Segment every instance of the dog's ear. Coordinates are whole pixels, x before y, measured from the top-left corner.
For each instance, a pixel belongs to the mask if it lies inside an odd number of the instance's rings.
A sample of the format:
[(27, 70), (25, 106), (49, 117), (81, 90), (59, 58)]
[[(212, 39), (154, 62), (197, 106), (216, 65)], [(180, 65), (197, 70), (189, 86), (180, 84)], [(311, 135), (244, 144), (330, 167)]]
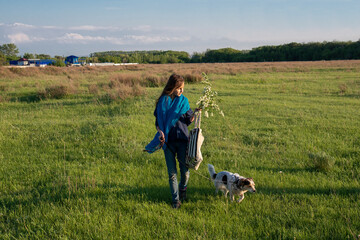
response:
[(240, 182), (241, 182), (241, 186), (243, 186), (250, 185), (250, 181), (247, 179), (241, 179)]
[(244, 186), (243, 181), (243, 179), (237, 179), (235, 182), (235, 183), (238, 188), (242, 188)]

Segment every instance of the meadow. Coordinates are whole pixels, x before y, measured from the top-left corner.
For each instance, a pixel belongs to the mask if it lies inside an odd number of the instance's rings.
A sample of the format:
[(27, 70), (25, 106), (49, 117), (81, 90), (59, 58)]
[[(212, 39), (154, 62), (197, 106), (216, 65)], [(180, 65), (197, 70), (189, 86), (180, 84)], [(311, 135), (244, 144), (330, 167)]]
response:
[[(316, 62), (287, 62), (141, 65), (134, 66), (61, 68), (0, 68), (0, 239), (360, 239), (360, 61), (320, 61)], [(171, 209), (171, 199), (164, 156), (161, 151), (151, 154), (144, 153), (143, 149), (156, 133), (154, 113), (155, 101), (168, 77), (173, 71), (186, 76), (185, 94), (193, 110), (202, 93), (201, 72), (207, 73), (221, 100), (219, 104), (226, 117), (218, 115), (202, 119), (202, 128), (205, 139), (202, 149), (204, 160), (198, 171), (191, 170), (187, 201), (177, 210)], [(247, 193), (241, 204), (232, 203), (220, 194), (215, 195), (215, 188), (208, 178), (207, 163), (212, 163), (217, 171), (226, 170), (255, 179), (257, 194)]]

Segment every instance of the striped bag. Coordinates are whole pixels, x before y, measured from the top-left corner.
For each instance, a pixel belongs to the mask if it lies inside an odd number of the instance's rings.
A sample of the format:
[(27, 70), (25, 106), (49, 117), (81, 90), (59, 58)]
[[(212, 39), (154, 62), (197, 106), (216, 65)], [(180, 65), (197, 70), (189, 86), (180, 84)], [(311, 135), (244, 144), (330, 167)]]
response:
[(201, 113), (200, 111), (196, 113), (195, 114), (195, 121), (194, 119), (195, 124), (194, 129), (191, 130), (189, 136), (189, 140), (187, 149), (186, 160), (186, 166), (193, 169), (197, 170), (203, 160), (203, 158), (201, 152), (201, 147), (204, 140), (204, 138), (202, 134), (202, 130), (200, 129), (201, 117)]

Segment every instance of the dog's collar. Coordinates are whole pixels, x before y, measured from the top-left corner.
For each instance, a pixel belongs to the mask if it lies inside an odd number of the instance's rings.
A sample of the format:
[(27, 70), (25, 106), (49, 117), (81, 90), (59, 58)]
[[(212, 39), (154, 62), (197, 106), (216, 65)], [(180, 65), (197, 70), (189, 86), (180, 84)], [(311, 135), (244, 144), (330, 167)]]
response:
[(244, 185), (240, 184), (239, 183), (241, 179), (237, 177), (235, 181), (233, 182), (237, 185), (235, 186), (240, 186), (241, 191), (244, 187)]
[(243, 187), (240, 183), (239, 185), (240, 179), (241, 178), (237, 178), (234, 182), (236, 186), (240, 186), (240, 189), (244, 188)]

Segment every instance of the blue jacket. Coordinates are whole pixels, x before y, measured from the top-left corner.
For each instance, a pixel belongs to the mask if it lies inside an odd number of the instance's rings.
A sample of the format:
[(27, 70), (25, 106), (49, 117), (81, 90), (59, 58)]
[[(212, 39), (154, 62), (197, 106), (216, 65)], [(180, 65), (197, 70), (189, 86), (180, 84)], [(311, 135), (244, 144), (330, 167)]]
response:
[[(181, 141), (188, 141), (189, 134), (188, 127), (192, 122), (191, 121), (191, 117), (192, 119), (194, 113), (193, 112), (190, 108), (185, 114), (183, 114), (173, 127), (170, 130), (168, 136), (168, 142)], [(156, 119), (155, 123), (156, 127), (158, 127), (157, 118)], [(156, 110), (155, 108), (154, 115), (156, 118)]]

